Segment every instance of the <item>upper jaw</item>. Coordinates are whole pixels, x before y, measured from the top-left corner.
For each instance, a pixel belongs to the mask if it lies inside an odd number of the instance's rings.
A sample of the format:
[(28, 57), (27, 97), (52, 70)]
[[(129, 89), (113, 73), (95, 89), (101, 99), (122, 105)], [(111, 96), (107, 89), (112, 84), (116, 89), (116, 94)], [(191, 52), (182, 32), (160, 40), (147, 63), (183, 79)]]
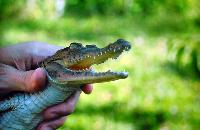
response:
[[(116, 59), (124, 51), (128, 51), (132, 48), (131, 47), (130, 43), (122, 39), (118, 39), (117, 41), (105, 47), (100, 49), (100, 48), (95, 47), (93, 48), (89, 48), (88, 51), (84, 48), (85, 52), (79, 60), (78, 60), (72, 64), (67, 67), (69, 68), (87, 68), (93, 65), (94, 64), (99, 64), (103, 63), (110, 58)], [(88, 46), (87, 44), (86, 46)]]

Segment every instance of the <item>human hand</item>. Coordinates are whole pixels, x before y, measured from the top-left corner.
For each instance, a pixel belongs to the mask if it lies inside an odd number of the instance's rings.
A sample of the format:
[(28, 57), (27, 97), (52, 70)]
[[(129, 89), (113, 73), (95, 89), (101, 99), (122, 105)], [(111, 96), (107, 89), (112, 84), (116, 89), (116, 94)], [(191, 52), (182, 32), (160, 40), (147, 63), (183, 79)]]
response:
[[(26, 42), (28, 43), (24, 43), (4, 48), (0, 48), (0, 95), (1, 93), (0, 100), (2, 97), (2, 95), (6, 95), (10, 93), (11, 92), (20, 91), (29, 92), (33, 92), (37, 91), (41, 89), (45, 86), (46, 82), (46, 76), (45, 72), (42, 68), (37, 68), (37, 62), (38, 63), (48, 56), (52, 55), (58, 50), (62, 48), (60, 47), (48, 44), (35, 42)], [(64, 102), (60, 104), (47, 108), (43, 113), (44, 120), (38, 127), (39, 130), (48, 129), (54, 129), (62, 125), (67, 115), (71, 114), (73, 111), (76, 103), (80, 94), (80, 92), (76, 92), (75, 94), (70, 97)], [(92, 85), (89, 85), (89, 84), (82, 87), (82, 91), (87, 94), (91, 93), (92, 91)], [(38, 69), (34, 70), (36, 68)]]

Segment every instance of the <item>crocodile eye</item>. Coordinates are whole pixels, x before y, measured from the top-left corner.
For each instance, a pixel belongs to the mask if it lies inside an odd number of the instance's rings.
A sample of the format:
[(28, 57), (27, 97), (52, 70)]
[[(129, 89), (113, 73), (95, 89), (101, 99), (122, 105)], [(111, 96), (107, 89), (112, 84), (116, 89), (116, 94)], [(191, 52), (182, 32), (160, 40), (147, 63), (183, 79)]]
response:
[(96, 48), (96, 45), (86, 45), (87, 48)]
[(75, 49), (82, 48), (83, 47), (81, 43), (71, 43), (70, 45), (70, 49)]

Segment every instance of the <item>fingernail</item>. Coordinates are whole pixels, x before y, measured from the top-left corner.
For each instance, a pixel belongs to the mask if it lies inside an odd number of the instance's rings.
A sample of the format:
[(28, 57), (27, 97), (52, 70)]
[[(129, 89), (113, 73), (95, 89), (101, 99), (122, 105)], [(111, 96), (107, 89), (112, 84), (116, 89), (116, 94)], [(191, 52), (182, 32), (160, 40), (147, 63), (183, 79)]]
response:
[(83, 88), (82, 86), (82, 91), (86, 94), (90, 94), (92, 92), (93, 88), (91, 84), (89, 84), (85, 85)]

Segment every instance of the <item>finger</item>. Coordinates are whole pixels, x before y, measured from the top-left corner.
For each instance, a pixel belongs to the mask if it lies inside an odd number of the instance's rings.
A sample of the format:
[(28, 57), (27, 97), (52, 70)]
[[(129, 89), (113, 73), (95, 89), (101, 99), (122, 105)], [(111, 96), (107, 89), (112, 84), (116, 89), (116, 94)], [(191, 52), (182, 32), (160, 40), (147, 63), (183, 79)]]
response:
[(0, 65), (0, 88), (5, 90), (14, 91), (22, 91), (31, 92), (36, 91), (45, 86), (46, 80), (46, 75), (44, 70), (40, 68), (39, 68), (35, 70), (26, 71), (22, 71), (18, 70), (13, 67), (7, 65), (1, 64)]
[(10, 46), (2, 48), (0, 48), (0, 62), (5, 64), (13, 66), (19, 69), (24, 69), (22, 66), (22, 68), (16, 64), (21, 64), (21, 62), (24, 62), (26, 64), (25, 69), (28, 70), (33, 67), (37, 67), (37, 64), (43, 60), (47, 57), (52, 55), (58, 50), (62, 48), (63, 47), (56, 46), (54, 45), (41, 42), (37, 42), (31, 41), (33, 42), (26, 42), (19, 44), (13, 45), (15, 46)]
[(74, 111), (75, 107), (75, 106), (80, 95), (81, 91), (77, 91), (77, 92), (70, 96), (66, 101), (66, 102), (50, 107), (43, 112), (43, 116), (44, 120), (51, 120), (57, 118), (61, 116), (66, 116), (70, 114)]
[(44, 122), (40, 124), (37, 128), (37, 130), (54, 130), (63, 125), (66, 119), (66, 117), (62, 117), (60, 118), (55, 120), (49, 121)]
[(86, 84), (85, 86), (81, 87), (82, 91), (86, 94), (90, 94), (92, 92), (93, 88), (92, 84)]
[[(26, 85), (25, 90), (29, 92), (37, 91), (44, 87), (46, 83), (46, 74), (45, 70), (44, 70), (41, 68), (37, 68), (37, 69), (33, 71), (33, 73), (30, 72), (29, 74), (29, 72), (25, 73), (24, 80), (24, 81)], [(29, 80), (28, 78), (27, 80), (26, 75), (27, 77), (30, 76)]]

